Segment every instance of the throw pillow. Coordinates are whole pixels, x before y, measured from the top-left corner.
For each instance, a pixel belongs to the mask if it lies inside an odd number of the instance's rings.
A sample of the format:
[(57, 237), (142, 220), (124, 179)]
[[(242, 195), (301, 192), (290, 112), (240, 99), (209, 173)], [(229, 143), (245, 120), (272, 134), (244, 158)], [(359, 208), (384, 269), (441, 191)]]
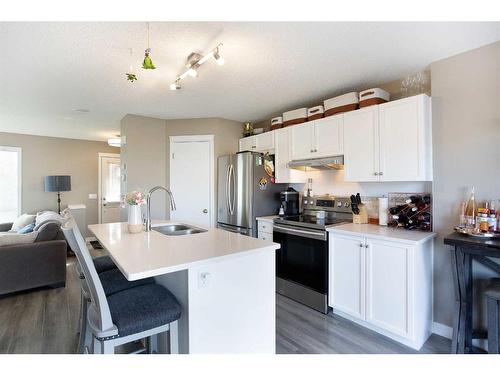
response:
[(42, 211), (44, 212), (40, 212), (36, 215), (35, 226), (35, 230), (39, 230), (38, 229), (44, 222), (51, 221), (56, 221), (60, 223), (61, 225), (68, 221), (68, 218), (65, 218), (53, 211)]
[(34, 231), (32, 232), (27, 234), (7, 233), (0, 233), (0, 247), (21, 244), (26, 244), (33, 243), (35, 240), (38, 234), (39, 233)]
[(25, 227), (17, 231), (18, 234), (25, 234), (33, 232), (35, 225), (35, 223), (32, 223), (25, 226)]
[(34, 222), (35, 222), (35, 215), (26, 214), (22, 214), (22, 215), (15, 219), (12, 226), (11, 230), (16, 232), (21, 229), (25, 227), (25, 226)]

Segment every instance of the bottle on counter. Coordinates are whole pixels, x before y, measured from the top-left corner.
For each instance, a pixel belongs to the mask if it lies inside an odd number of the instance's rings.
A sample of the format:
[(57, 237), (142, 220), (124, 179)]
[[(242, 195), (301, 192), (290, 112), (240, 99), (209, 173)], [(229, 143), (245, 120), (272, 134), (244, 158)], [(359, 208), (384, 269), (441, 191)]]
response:
[(460, 210), (459, 223), (459, 227), (464, 228), (467, 226), (467, 220), (465, 212), (466, 210), (466, 204), (465, 202), (461, 202)]
[(471, 229), (475, 228), (476, 221), (476, 217), (475, 217), (477, 209), (475, 198), (475, 190), (473, 186), (471, 189), (471, 193), (468, 201), (466, 205), (465, 213), (466, 219), (466, 227)]

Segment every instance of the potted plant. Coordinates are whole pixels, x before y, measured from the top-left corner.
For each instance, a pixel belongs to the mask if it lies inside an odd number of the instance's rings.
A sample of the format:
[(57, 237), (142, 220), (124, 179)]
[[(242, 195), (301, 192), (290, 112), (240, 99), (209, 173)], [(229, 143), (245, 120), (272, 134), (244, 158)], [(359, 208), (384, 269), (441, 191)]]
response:
[(141, 209), (141, 205), (145, 204), (144, 194), (139, 191), (133, 191), (126, 194), (124, 198), (124, 203), (128, 205), (128, 231), (131, 233), (140, 233), (143, 229), (143, 225)]

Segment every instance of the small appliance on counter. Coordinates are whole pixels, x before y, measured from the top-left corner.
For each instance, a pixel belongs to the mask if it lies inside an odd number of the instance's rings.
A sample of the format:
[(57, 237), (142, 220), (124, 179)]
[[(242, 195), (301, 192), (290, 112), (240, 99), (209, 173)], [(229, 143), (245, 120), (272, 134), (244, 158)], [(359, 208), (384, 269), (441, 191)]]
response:
[(292, 216), (298, 216), (300, 213), (300, 194), (296, 190), (290, 187), (285, 191), (280, 192), (281, 204), (283, 208), (283, 216), (287, 217)]
[(302, 214), (295, 216), (281, 217), (273, 219), (273, 241), (281, 244), (281, 248), (276, 252), (276, 292), (281, 294), (321, 312), (326, 314), (328, 310), (328, 278), (329, 272), (328, 263), (329, 241), (327, 228), (352, 222), (351, 204), (349, 197), (336, 197), (328, 196), (302, 196)]

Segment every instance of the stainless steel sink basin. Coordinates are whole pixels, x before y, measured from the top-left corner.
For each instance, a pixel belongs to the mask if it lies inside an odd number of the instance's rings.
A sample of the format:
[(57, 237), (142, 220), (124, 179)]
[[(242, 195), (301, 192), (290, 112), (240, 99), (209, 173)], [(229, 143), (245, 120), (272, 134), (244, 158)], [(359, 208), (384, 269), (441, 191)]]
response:
[(207, 230), (188, 225), (184, 224), (169, 224), (165, 225), (152, 227), (152, 230), (156, 231), (165, 235), (173, 236), (177, 236), (193, 234), (206, 232)]

